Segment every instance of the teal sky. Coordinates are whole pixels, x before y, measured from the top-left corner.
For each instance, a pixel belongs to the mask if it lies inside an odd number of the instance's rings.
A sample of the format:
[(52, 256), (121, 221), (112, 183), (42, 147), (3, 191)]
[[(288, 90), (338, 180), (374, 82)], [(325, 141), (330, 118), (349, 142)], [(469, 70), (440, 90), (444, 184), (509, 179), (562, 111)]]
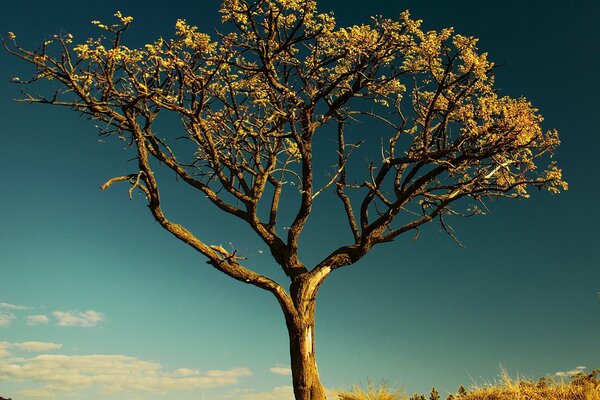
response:
[[(600, 218), (597, 209), (600, 188), (598, 107), (600, 44), (597, 22), (600, 4), (592, 1), (504, 2), (389, 0), (372, 2), (320, 0), (320, 11), (334, 10), (339, 26), (368, 22), (370, 15), (396, 16), (406, 8), (430, 30), (453, 26), (459, 33), (480, 37), (479, 48), (504, 65), (497, 73), (497, 85), (505, 95), (528, 97), (545, 117), (544, 128), (559, 130), (563, 143), (556, 156), (571, 190), (558, 196), (535, 192), (529, 200), (492, 202), (490, 214), (453, 222), (464, 248), (459, 247), (435, 225), (425, 228), (415, 243), (410, 235), (374, 250), (358, 264), (332, 273), (319, 294), (317, 316), (317, 358), (323, 383), (329, 390), (385, 380), (394, 386), (423, 393), (436, 386), (444, 398), (458, 386), (491, 381), (498, 376), (500, 363), (511, 373), (535, 378), (600, 367)], [(29, 67), (2, 53), (0, 62), (0, 397), (74, 399), (291, 400), (287, 337), (281, 312), (271, 295), (232, 280), (208, 268), (203, 258), (159, 228), (140, 199), (129, 200), (124, 185), (101, 193), (98, 187), (110, 177), (130, 172), (127, 162), (130, 156), (117, 141), (99, 142), (93, 123), (67, 110), (14, 103), (20, 88), (8, 82), (14, 76), (27, 77)], [(0, 32), (15, 31), (22, 46), (31, 47), (59, 31), (73, 32), (76, 41), (98, 34), (90, 20), (109, 20), (116, 9), (135, 18), (129, 37), (133, 46), (171, 35), (179, 17), (211, 33), (219, 26), (218, 1), (160, 2), (156, 1), (50, 2), (35, 1), (6, 3), (0, 16)], [(188, 224), (204, 241), (227, 246), (229, 241), (250, 257), (249, 265), (269, 274), (276, 267), (249, 229), (209, 207), (189, 207), (193, 194), (172, 182), (166, 182), (174, 190), (167, 197), (171, 218)], [(324, 196), (303, 241), (305, 260), (314, 261), (341, 238), (331, 196)]]

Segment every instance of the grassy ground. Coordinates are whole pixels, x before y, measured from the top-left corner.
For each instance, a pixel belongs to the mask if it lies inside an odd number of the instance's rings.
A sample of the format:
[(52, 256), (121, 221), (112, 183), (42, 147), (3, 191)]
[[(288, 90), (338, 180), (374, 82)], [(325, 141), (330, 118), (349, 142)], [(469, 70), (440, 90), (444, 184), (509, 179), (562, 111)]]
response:
[(600, 400), (600, 370), (595, 370), (589, 374), (583, 373), (576, 375), (569, 381), (565, 382), (551, 378), (542, 378), (537, 381), (523, 378), (513, 379), (503, 370), (501, 374), (501, 382), (494, 384), (487, 384), (466, 390), (461, 386), (457, 392), (443, 397), (434, 389), (428, 396), (417, 394), (409, 396), (399, 391), (392, 391), (385, 385), (375, 386), (369, 385), (366, 390), (356, 387), (350, 392), (340, 392), (336, 393), (339, 400), (463, 400)]

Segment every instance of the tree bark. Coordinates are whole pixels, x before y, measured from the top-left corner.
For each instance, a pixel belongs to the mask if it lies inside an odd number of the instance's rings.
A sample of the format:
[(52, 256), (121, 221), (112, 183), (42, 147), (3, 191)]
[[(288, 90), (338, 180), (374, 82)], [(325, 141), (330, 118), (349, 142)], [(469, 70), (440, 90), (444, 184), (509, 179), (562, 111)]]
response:
[(315, 335), (314, 312), (314, 298), (308, 309), (292, 318), (287, 318), (287, 325), (290, 343), (290, 348), (291, 366), (294, 392), (296, 400), (326, 400), (326, 396), (325, 391), (321, 383), (317, 367), (315, 355)]
[(290, 287), (291, 307), (283, 307), (289, 336), (291, 367), (295, 400), (326, 400), (325, 391), (320, 381), (315, 355), (315, 316), (316, 300), (319, 287), (331, 270), (329, 267), (322, 267), (307, 273), (296, 276)]

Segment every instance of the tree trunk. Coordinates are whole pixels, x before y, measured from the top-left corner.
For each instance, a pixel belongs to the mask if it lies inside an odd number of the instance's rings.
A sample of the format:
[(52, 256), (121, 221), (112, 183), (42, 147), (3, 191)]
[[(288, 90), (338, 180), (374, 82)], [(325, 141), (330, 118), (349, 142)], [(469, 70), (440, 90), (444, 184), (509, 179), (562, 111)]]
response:
[(295, 318), (286, 318), (290, 342), (291, 366), (294, 392), (296, 400), (326, 400), (325, 390), (321, 384), (318, 372), (315, 356), (315, 350), (314, 309), (314, 304), (303, 313), (296, 315)]

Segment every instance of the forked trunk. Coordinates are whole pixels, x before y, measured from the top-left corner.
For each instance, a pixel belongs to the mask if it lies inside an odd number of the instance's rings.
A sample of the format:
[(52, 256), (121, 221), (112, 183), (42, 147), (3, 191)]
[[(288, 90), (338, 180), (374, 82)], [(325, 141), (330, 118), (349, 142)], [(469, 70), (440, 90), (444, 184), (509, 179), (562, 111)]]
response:
[(296, 318), (289, 318), (287, 324), (290, 342), (291, 365), (295, 400), (326, 400), (325, 390), (321, 384), (319, 376), (315, 357), (314, 322), (314, 307), (310, 307), (306, 315), (302, 315)]

